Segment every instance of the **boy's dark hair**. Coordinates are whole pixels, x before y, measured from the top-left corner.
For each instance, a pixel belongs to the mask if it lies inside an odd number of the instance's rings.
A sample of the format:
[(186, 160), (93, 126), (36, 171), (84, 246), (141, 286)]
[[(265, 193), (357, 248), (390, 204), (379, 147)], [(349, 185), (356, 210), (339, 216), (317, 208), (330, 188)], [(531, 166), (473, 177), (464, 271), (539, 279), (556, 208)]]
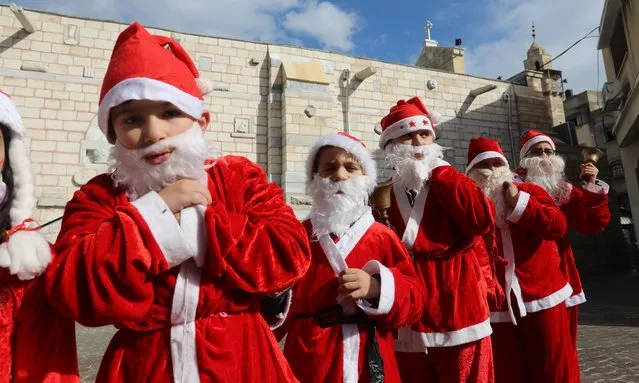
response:
[(4, 201), (0, 202), (0, 230), (9, 230), (11, 227), (11, 222), (10, 211), (12, 203), (14, 191), (14, 185), (13, 174), (9, 155), (11, 139), (13, 134), (10, 128), (3, 124), (0, 124), (0, 129), (2, 132), (4, 144), (5, 158), (4, 164), (1, 170), (2, 175), (2, 179), (6, 185), (6, 194)]

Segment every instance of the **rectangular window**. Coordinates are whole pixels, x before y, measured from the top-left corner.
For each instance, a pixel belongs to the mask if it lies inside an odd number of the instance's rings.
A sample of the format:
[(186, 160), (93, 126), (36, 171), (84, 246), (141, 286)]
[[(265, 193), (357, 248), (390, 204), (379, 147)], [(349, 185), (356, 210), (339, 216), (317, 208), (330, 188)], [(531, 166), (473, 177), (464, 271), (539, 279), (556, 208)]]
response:
[(618, 77), (623, 62), (628, 50), (624, 26), (624, 20), (622, 10), (620, 10), (617, 16), (610, 43), (610, 50), (614, 66), (615, 74)]

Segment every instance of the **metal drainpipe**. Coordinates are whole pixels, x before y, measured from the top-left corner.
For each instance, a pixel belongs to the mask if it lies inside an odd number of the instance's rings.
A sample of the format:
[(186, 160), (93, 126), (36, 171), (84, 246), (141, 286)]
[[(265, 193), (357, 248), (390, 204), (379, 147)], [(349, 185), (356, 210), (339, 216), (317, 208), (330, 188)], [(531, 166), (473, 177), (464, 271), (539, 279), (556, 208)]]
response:
[(510, 94), (509, 89), (503, 93), (503, 97), (506, 102), (507, 100), (508, 106), (508, 127), (509, 137), (511, 149), (511, 158), (512, 162), (511, 166), (517, 167), (518, 163), (517, 161), (515, 143), (514, 143), (512, 127), (512, 97)]
[(267, 143), (266, 141), (267, 169), (267, 178), (268, 182), (273, 182), (273, 166), (272, 162), (271, 157), (270, 126), (271, 126), (270, 119), (271, 90), (271, 58), (268, 49), (269, 47), (267, 46), (267, 84), (266, 109), (266, 121), (267, 119), (266, 128), (267, 128), (266, 133)]
[(343, 73), (345, 84), (345, 88), (346, 92), (345, 97), (345, 114), (344, 131), (346, 134), (350, 134), (350, 120), (349, 122), (350, 117), (349, 104), (350, 104), (349, 100), (350, 84), (350, 69), (345, 69)]

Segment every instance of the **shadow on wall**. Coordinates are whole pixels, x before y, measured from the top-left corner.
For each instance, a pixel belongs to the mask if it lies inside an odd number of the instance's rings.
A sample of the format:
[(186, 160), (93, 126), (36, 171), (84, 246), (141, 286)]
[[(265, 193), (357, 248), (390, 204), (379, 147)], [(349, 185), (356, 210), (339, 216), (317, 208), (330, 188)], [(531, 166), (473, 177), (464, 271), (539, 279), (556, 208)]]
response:
[(4, 53), (4, 52), (13, 47), (18, 43), (30, 35), (24, 29), (20, 29), (0, 42), (0, 54)]

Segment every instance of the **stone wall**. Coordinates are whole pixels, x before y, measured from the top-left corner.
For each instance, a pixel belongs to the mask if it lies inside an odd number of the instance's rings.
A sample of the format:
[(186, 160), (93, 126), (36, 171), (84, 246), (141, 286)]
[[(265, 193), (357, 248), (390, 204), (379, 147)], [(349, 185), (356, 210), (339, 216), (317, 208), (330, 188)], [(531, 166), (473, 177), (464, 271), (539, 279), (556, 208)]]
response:
[[(185, 34), (151, 28), (150, 32), (178, 39), (194, 60), (203, 77), (214, 80), (215, 90), (205, 99), (213, 121), (205, 134), (220, 154), (236, 154), (246, 156), (264, 167), (270, 180), (281, 185), (300, 218), (304, 217), (309, 208), (304, 182), (306, 154), (310, 146), (319, 136), (344, 130), (363, 140), (370, 150), (377, 150), (378, 136), (373, 129), (398, 99), (420, 96), (428, 108), (440, 114), (443, 122), (437, 128), (438, 143), (449, 148), (445, 158), (461, 170), (465, 168), (469, 138), (481, 135), (499, 139), (510, 162), (516, 163), (521, 131), (532, 128), (546, 130), (551, 128), (549, 106), (541, 93), (525, 86), (471, 76), (378, 61), (312, 49)], [(12, 95), (23, 116), (31, 138), (30, 152), (36, 177), (36, 192), (38, 207), (35, 217), (40, 223), (58, 217), (75, 190), (95, 175), (107, 170), (106, 161), (110, 147), (97, 127), (96, 118), (99, 89), (116, 37), (127, 25), (112, 22), (80, 19), (34, 11), (26, 11), (36, 30), (34, 34), (26, 34), (7, 6), (0, 6), (0, 30), (4, 38), (0, 43), (0, 88)], [(59, 229), (59, 222), (48, 227), (46, 232), (52, 241)], [(354, 75), (367, 67), (373, 75), (361, 81)], [(305, 65), (314, 68), (314, 73), (297, 70)], [(471, 90), (484, 89), (483, 95), (471, 96)], [(516, 149), (511, 152), (511, 136)]]

